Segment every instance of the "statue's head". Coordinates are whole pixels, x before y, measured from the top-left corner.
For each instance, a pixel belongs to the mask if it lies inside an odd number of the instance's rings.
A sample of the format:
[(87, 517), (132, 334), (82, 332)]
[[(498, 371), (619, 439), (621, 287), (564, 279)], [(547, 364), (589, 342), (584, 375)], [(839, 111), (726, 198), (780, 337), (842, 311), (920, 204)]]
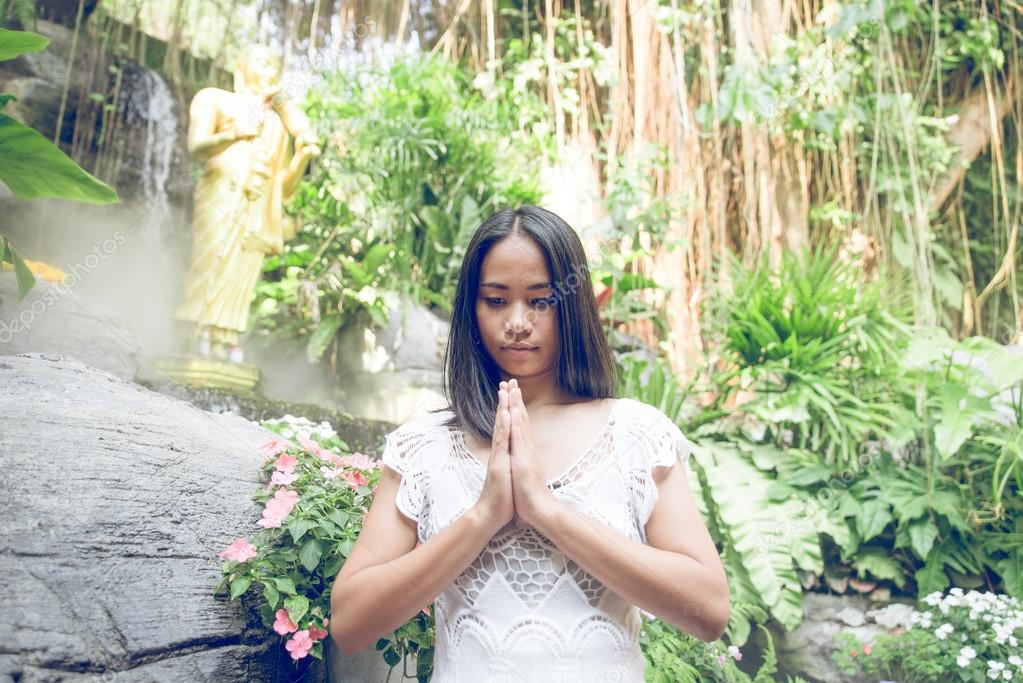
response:
[(249, 45), (240, 52), (236, 61), (234, 76), (234, 88), (236, 92), (246, 89), (257, 91), (262, 91), (278, 81), (281, 75), (282, 61), (279, 55), (266, 46), (260, 45)]

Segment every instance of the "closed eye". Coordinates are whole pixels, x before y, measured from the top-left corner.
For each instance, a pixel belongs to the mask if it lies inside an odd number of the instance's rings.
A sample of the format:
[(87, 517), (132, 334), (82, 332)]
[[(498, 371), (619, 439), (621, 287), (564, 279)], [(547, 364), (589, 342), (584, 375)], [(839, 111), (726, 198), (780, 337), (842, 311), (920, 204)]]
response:
[[(546, 305), (550, 306), (556, 303), (556, 297), (548, 297), (533, 299), (532, 302), (533, 306)], [(489, 297), (484, 299), (492, 306), (501, 306), (504, 302), (503, 298)]]

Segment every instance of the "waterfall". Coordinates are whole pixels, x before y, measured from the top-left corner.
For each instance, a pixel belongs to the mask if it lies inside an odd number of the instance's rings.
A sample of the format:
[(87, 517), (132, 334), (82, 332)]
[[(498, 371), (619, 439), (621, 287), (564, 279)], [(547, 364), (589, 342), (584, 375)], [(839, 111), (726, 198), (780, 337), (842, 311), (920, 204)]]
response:
[(151, 226), (147, 232), (154, 242), (163, 243), (168, 234), (171, 214), (167, 190), (177, 138), (177, 123), (176, 102), (170, 89), (162, 77), (155, 72), (147, 69), (143, 74), (147, 110), (144, 116), (146, 123), (145, 143), (141, 173), (142, 195), (149, 214), (146, 221)]

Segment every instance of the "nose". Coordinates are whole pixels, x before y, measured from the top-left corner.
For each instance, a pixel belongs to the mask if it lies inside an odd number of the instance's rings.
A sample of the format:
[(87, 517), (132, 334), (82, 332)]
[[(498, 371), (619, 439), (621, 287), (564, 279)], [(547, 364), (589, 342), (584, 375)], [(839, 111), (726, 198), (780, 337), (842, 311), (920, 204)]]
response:
[(521, 309), (516, 309), (505, 323), (504, 334), (505, 338), (510, 341), (520, 337), (528, 337), (532, 330), (532, 322), (529, 318), (528, 311), (522, 314)]

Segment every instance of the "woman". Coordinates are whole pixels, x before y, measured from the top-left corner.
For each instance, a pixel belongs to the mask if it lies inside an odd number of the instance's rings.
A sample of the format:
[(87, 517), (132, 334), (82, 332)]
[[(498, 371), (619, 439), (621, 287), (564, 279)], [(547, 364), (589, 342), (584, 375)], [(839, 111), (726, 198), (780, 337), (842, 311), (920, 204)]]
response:
[(469, 242), (460, 274), (447, 350), (445, 387), (450, 408), (409, 421), (387, 436), (381, 479), (360, 536), (332, 588), (331, 636), (345, 654), (357, 653), (434, 602), (436, 622), (433, 683), (515, 681), (643, 681), (644, 660), (638, 645), (641, 608), (708, 642), (718, 638), (726, 625), (729, 607), (728, 586), (717, 551), (692, 499), (684, 468), (691, 445), (674, 424), (656, 408), (629, 398), (614, 399), (613, 358), (600, 326), (584, 252), (576, 233), (555, 214), (535, 206), (497, 212), (482, 223)]

